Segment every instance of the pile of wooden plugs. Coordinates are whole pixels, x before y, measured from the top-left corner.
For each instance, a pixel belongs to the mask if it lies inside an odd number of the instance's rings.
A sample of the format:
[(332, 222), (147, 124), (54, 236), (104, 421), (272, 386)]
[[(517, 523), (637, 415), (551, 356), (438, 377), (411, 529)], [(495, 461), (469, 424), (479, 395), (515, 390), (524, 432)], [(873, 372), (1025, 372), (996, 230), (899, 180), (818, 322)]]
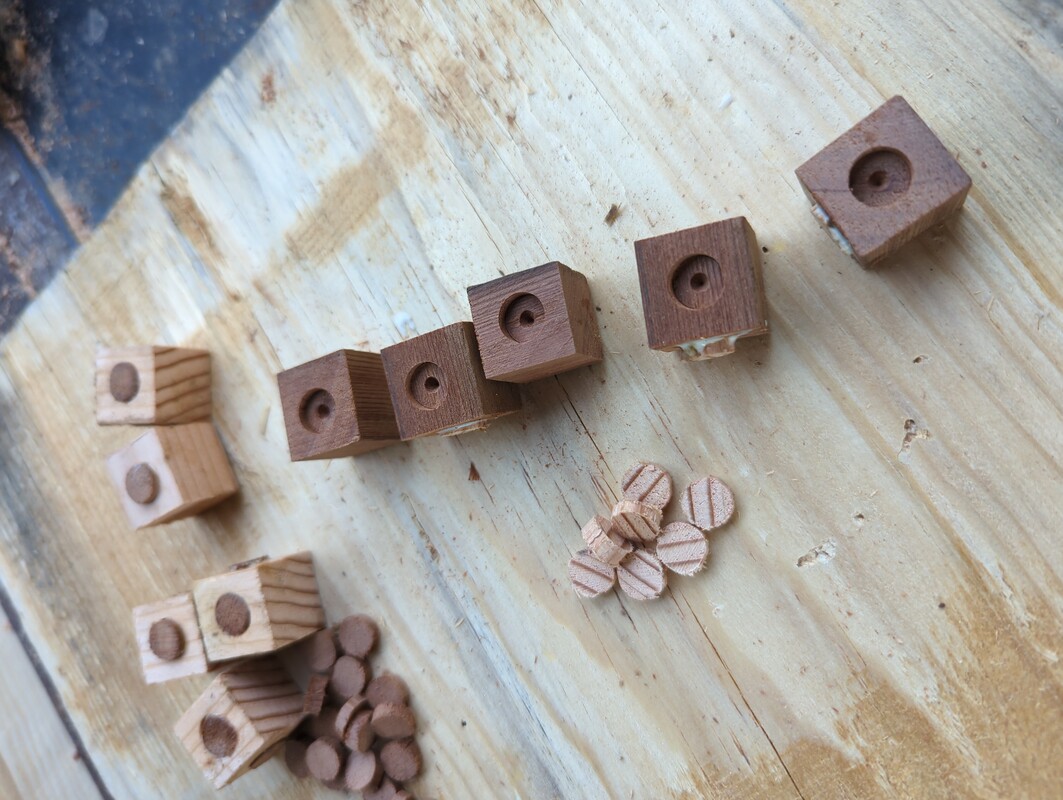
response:
[(569, 576), (576, 594), (586, 598), (596, 597), (612, 589), (617, 582), (624, 593), (636, 600), (659, 599), (667, 585), (667, 570), (686, 576), (694, 575), (703, 568), (709, 554), (707, 533), (724, 525), (733, 517), (735, 506), (732, 491), (718, 478), (710, 476), (695, 481), (682, 493), (681, 506), (688, 521), (676, 521), (662, 526), (663, 515), (672, 497), (672, 478), (661, 466), (640, 462), (630, 469), (622, 480), (623, 497), (613, 509), (611, 518), (596, 516), (583, 527), (582, 535), (587, 547), (576, 554), (569, 563)]
[(361, 792), (366, 800), (411, 800), (412, 796), (402, 785), (418, 776), (423, 765), (421, 752), (414, 738), (417, 728), (406, 683), (400, 677), (386, 672), (373, 678), (369, 659), (379, 640), (379, 629), (372, 619), (363, 615), (349, 616), (331, 629), (316, 633), (296, 648), (296, 656), (310, 673), (305, 711), (309, 714), (285, 745), (285, 760), (291, 772), (300, 778), (311, 777), (338, 791)]
[(137, 529), (158, 525), (198, 514), (238, 492), (238, 484), (219, 436), (211, 422), (211, 363), (209, 351), (146, 345), (120, 348), (100, 348), (97, 352), (95, 370), (96, 419), (99, 424), (153, 425), (152, 429), (107, 459), (107, 469), (130, 523)]

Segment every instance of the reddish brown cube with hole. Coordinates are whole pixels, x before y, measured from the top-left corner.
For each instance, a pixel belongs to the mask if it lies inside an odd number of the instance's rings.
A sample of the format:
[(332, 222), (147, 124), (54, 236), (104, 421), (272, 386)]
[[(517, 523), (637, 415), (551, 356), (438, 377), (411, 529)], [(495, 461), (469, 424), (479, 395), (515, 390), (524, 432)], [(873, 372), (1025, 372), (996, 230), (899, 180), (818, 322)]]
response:
[(839, 245), (863, 267), (871, 267), (931, 227), (945, 220), (962, 206), (972, 183), (970, 178), (937, 137), (902, 97), (895, 96), (798, 168), (795, 173), (813, 204), (813, 213)]
[(492, 419), (518, 411), (520, 407), (519, 391), (515, 385), (487, 379), (484, 373), (472, 322), (459, 322), (383, 349), (382, 357), (401, 438), (407, 440), (429, 435), (452, 435), (485, 428)]
[(602, 346), (588, 284), (585, 276), (558, 262), (553, 262), (471, 287), (467, 291), (486, 378), (522, 384), (583, 366), (598, 363), (602, 360)]
[(277, 376), (291, 460), (298, 461), (355, 456), (399, 442), (398, 428), (380, 354), (350, 350), (340, 350), (282, 372)]
[(768, 333), (768, 325), (759, 247), (753, 230), (744, 217), (737, 217), (634, 242), (649, 345), (654, 350), (679, 351), (686, 360), (701, 360), (733, 353), (736, 339)]

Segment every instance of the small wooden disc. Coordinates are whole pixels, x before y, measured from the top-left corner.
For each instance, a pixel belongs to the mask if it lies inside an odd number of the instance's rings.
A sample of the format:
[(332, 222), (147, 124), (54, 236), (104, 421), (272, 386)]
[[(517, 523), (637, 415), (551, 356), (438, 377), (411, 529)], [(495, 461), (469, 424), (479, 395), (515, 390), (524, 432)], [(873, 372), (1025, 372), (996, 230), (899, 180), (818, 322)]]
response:
[(383, 703), (407, 704), (410, 696), (406, 683), (398, 676), (391, 673), (385, 673), (371, 680), (366, 689), (366, 697), (370, 706), (374, 707)]
[(112, 396), (117, 402), (128, 403), (134, 399), (139, 392), (140, 386), (139, 374), (137, 368), (130, 362), (120, 362), (112, 368), (109, 378), (109, 389)]
[(373, 709), (372, 718), (372, 727), (375, 734), (383, 739), (400, 739), (412, 737), (416, 732), (416, 721), (413, 713), (407, 705), (384, 703)]
[(617, 566), (626, 555), (631, 552), (632, 545), (618, 533), (614, 529), (612, 521), (600, 515), (597, 515), (581, 529), (581, 534), (591, 553), (602, 562), (613, 567)]
[(710, 476), (698, 480), (691, 484), (682, 495), (682, 509), (690, 522), (706, 532), (722, 526), (730, 520), (735, 510), (735, 503), (733, 495), (729, 487), (716, 477)]
[(309, 776), (309, 771), (306, 759), (308, 744), (299, 740), (290, 738), (286, 741), (284, 754), (285, 762), (290, 772), (297, 777), (304, 778)]
[(363, 800), (401, 800), (401, 792), (389, 778), (383, 778), (379, 787), (373, 791), (364, 793)]
[(667, 586), (667, 577), (660, 559), (644, 549), (637, 549), (627, 556), (617, 569), (617, 575), (621, 589), (632, 599), (641, 600), (657, 599)]
[(372, 711), (367, 709), (356, 714), (348, 726), (344, 741), (347, 747), (356, 752), (365, 752), (369, 751), (375, 739), (375, 734), (372, 728)]
[(374, 620), (365, 615), (351, 615), (342, 620), (336, 627), (336, 631), (340, 646), (345, 654), (364, 660), (376, 647), (379, 639), (379, 630)]
[(589, 598), (596, 597), (610, 590), (616, 582), (616, 568), (609, 566), (594, 556), (587, 550), (580, 550), (569, 562), (568, 572), (573, 588), (580, 597)]
[(333, 632), (327, 629), (316, 632), (309, 637), (300, 645), (300, 654), (305, 657), (308, 668), (315, 673), (327, 673), (337, 660), (338, 655)]
[(306, 761), (309, 773), (320, 781), (333, 781), (339, 776), (343, 768), (345, 757), (345, 749), (340, 741), (333, 737), (323, 737), (316, 740), (307, 748)]
[(389, 777), (398, 782), (405, 782), (413, 779), (420, 773), (423, 763), (422, 754), (416, 742), (412, 739), (405, 739), (401, 740), (390, 741), (381, 749), (380, 756), (384, 771)]
[(306, 720), (303, 730), (311, 737), (315, 739), (335, 735), (336, 721), (338, 713), (338, 709), (331, 706), (326, 706), (321, 709), (319, 714)]
[(375, 752), (351, 752), (348, 757), (345, 773), (345, 784), (347, 789), (356, 792), (364, 792), (373, 790), (378, 786), (383, 775), (383, 765)]
[(369, 666), (364, 662), (351, 656), (346, 655), (338, 658), (333, 667), (329, 687), (330, 693), (338, 700), (342, 702), (363, 693), (370, 678)]
[(346, 737), (347, 731), (353, 719), (357, 713), (368, 708), (368, 702), (364, 696), (359, 695), (346, 701), (337, 713), (335, 724), (335, 734), (342, 739)]
[(655, 506), (631, 500), (620, 500), (613, 509), (612, 516), (612, 523), (617, 534), (626, 539), (637, 544), (643, 544), (654, 541), (660, 533), (660, 525), (663, 514), (662, 510)]
[(703, 568), (709, 553), (708, 541), (700, 529), (691, 523), (680, 521), (676, 521), (665, 526), (656, 542), (656, 555), (666, 567), (679, 574), (687, 576), (694, 575)]
[(654, 506), (663, 511), (670, 501), (672, 496), (672, 482), (669, 473), (661, 467), (652, 463), (639, 463), (632, 467), (622, 478), (621, 485), (624, 498)]
[(167, 617), (156, 620), (150, 627), (148, 641), (151, 652), (162, 661), (176, 661), (184, 653), (186, 645), (184, 634), (181, 628), (173, 619)]
[(127, 471), (125, 478), (125, 487), (127, 495), (135, 502), (142, 505), (147, 505), (151, 503), (157, 498), (159, 490), (159, 482), (157, 474), (148, 463), (137, 463)]
[(229, 592), (220, 596), (215, 604), (215, 619), (218, 626), (223, 632), (231, 636), (239, 636), (246, 632), (250, 626), (251, 614), (248, 604), (240, 595)]
[(310, 676), (304, 698), (303, 713), (311, 717), (319, 715), (322, 711), (325, 703), (327, 687), (329, 682), (329, 677), (326, 675), (315, 674)]

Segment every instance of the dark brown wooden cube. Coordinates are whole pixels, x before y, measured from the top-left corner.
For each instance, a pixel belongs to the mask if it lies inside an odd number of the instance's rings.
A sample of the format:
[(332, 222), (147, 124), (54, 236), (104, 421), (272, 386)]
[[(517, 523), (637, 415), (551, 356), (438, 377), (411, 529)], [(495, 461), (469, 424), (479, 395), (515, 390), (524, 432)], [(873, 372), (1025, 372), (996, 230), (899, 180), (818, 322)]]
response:
[(932, 226), (939, 223), (962, 207), (972, 180), (925, 123), (902, 97), (896, 95), (797, 169), (796, 175), (814, 205), (812, 211), (840, 246), (863, 267), (872, 266)]
[(340, 350), (285, 371), (277, 376), (289, 446), (292, 461), (346, 457), (358, 455), (398, 442), (399, 433), (380, 354), (369, 352)]
[(520, 399), (517, 387), (512, 384), (489, 380), (484, 375), (472, 322), (459, 322), (384, 349), (382, 357), (401, 438), (407, 440), (432, 434), (451, 435), (484, 428), (491, 419), (520, 410)]
[(701, 360), (733, 353), (737, 338), (765, 334), (768, 328), (760, 255), (754, 231), (743, 216), (637, 241), (635, 246), (649, 346), (656, 350), (679, 350), (687, 360)]
[(588, 284), (585, 276), (558, 262), (546, 264), (468, 288), (468, 295), (477, 339), (486, 377), (494, 380), (523, 383), (602, 361), (602, 346)]

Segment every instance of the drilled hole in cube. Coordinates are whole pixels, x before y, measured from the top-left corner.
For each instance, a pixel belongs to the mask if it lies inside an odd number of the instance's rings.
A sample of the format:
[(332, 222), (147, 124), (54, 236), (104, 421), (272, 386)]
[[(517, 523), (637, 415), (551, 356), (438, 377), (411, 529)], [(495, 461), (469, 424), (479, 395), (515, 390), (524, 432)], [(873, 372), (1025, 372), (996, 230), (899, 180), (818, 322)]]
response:
[(541, 327), (541, 323), (545, 315), (545, 309), (539, 298), (532, 294), (526, 293), (515, 296), (503, 306), (500, 316), (500, 326), (504, 334), (510, 339), (517, 342), (524, 342), (532, 338)]
[(306, 395), (300, 407), (299, 417), (302, 424), (306, 430), (315, 433), (323, 432), (332, 426), (335, 415), (335, 400), (328, 391), (321, 389), (315, 389)]
[(407, 382), (408, 394), (417, 406), (425, 410), (432, 410), (438, 408), (445, 398), (445, 389), (442, 371), (438, 365), (432, 362), (423, 362), (415, 367), (410, 373)]
[(129, 362), (120, 362), (112, 368), (109, 378), (109, 390), (114, 400), (123, 403), (128, 403), (134, 399), (139, 392), (140, 387), (139, 374), (137, 368)]
[(235, 752), (238, 742), (238, 732), (230, 722), (221, 716), (213, 715), (207, 715), (200, 721), (200, 736), (207, 751), (217, 758), (227, 758)]
[(877, 149), (866, 154), (856, 161), (850, 172), (849, 179), (849, 186), (852, 193), (861, 203), (873, 207), (889, 205), (908, 192), (911, 184), (911, 164), (905, 155), (892, 149)]
[(724, 286), (723, 273), (719, 262), (710, 256), (702, 254), (696, 254), (682, 261), (673, 273), (671, 286), (673, 294), (680, 304), (690, 309), (705, 309), (716, 303), (723, 294)]
[(161, 618), (152, 624), (149, 631), (149, 648), (156, 657), (163, 661), (173, 661), (179, 659), (184, 652), (186, 644), (183, 632), (179, 625), (173, 620), (169, 618)]
[(250, 625), (251, 614), (249, 606), (240, 595), (233, 593), (225, 593), (217, 599), (215, 606), (215, 620), (221, 630), (231, 636), (238, 636), (246, 632)]

